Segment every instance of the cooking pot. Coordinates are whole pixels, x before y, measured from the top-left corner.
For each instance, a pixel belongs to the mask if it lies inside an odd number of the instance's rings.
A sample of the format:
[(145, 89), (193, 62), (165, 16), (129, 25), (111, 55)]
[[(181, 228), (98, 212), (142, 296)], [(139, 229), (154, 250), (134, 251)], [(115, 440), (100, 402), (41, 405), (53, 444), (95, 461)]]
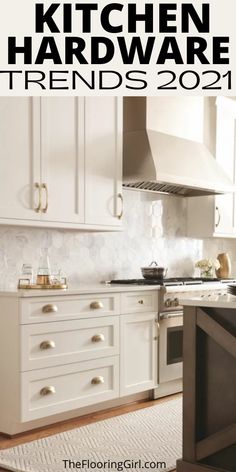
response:
[(141, 270), (142, 274), (145, 279), (162, 279), (167, 275), (168, 269), (163, 267), (159, 267), (156, 261), (154, 261), (147, 267), (142, 267)]

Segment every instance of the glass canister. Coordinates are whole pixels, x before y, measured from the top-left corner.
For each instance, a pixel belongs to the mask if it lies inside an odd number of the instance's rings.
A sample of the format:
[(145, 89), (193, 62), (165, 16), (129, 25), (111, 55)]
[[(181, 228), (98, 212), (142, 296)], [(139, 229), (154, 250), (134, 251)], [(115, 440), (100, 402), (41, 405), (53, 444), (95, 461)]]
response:
[(37, 284), (42, 285), (50, 285), (51, 283), (51, 274), (50, 263), (48, 253), (48, 248), (45, 248), (41, 249), (41, 254), (37, 275)]

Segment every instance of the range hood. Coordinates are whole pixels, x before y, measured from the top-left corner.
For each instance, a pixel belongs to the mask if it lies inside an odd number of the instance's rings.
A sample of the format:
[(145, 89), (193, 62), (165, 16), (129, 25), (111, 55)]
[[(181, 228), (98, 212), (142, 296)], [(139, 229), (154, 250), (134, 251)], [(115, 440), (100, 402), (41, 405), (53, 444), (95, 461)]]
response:
[(236, 190), (232, 182), (225, 174), (205, 144), (201, 142), (188, 139), (171, 134), (161, 132), (155, 129), (147, 129), (147, 97), (125, 97), (124, 102), (124, 119), (123, 180), (123, 186), (132, 189), (185, 196), (199, 196), (228, 193)]

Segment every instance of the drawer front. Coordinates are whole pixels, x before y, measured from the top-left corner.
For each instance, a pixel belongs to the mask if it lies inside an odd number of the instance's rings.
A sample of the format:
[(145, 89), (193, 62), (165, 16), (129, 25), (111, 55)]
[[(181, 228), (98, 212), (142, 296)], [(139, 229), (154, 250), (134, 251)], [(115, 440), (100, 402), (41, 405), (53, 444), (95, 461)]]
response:
[(71, 296), (66, 295), (57, 297), (38, 297), (27, 299), (21, 299), (20, 306), (20, 320), (21, 324), (45, 322), (56, 321), (79, 318), (87, 318), (97, 316), (105, 316), (119, 314), (119, 296), (116, 294), (100, 294), (92, 295)]
[(112, 399), (119, 397), (119, 370), (118, 357), (112, 357), (93, 361), (89, 361), (76, 364), (34, 371), (21, 374), (21, 421), (23, 422), (41, 418), (60, 413)]
[(107, 317), (68, 321), (25, 325), (21, 325), (21, 344), (22, 348), (21, 359), (21, 371), (25, 371), (35, 369), (60, 365), (92, 359), (117, 355), (119, 352), (119, 318), (115, 316), (111, 317)]
[(152, 312), (156, 312), (158, 309), (158, 293), (157, 289), (152, 291), (147, 291), (133, 292), (123, 293), (121, 296), (121, 312), (125, 314), (126, 313)]

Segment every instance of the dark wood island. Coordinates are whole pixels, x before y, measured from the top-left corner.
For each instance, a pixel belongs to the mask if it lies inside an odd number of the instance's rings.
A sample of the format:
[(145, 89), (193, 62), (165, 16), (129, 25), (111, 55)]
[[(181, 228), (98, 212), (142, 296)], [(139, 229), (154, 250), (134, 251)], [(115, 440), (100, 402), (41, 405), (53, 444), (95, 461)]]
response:
[(223, 296), (215, 296), (206, 301), (199, 298), (195, 298), (183, 301), (184, 307), (184, 360), (183, 399), (183, 459), (177, 462), (177, 472), (236, 472), (236, 466), (236, 297), (225, 295)]

